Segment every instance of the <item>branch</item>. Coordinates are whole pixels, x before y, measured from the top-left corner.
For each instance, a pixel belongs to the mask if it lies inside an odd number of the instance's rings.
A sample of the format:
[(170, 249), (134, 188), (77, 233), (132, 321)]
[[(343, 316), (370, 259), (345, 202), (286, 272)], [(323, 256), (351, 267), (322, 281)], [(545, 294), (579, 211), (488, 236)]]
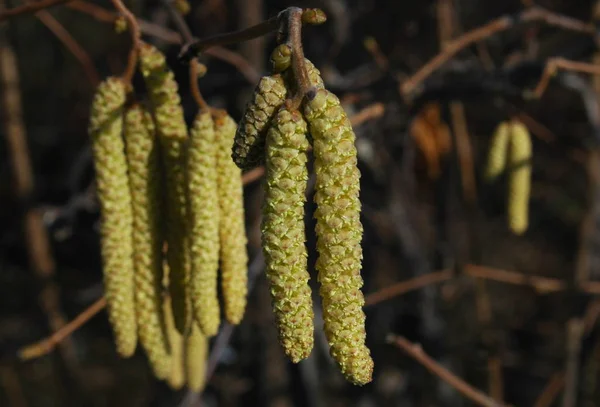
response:
[(594, 64), (583, 62), (567, 60), (563, 58), (558, 57), (548, 60), (541, 78), (533, 93), (534, 97), (540, 98), (546, 89), (552, 77), (557, 73), (558, 69), (586, 73), (594, 75), (600, 75), (600, 67)]
[(23, 15), (35, 13), (41, 10), (45, 9), (66, 3), (74, 0), (42, 0), (37, 2), (33, 3), (26, 4), (22, 6), (6, 10), (0, 12), (0, 22), (1, 22), (10, 18)]
[(129, 53), (128, 62), (126, 69), (122, 77), (125, 82), (129, 84), (134, 76), (138, 57), (138, 53), (141, 37), (141, 32), (135, 16), (124, 4), (121, 0), (111, 0), (115, 7), (123, 16), (126, 19), (131, 36), (132, 47)]
[(491, 398), (482, 392), (476, 389), (460, 378), (455, 375), (431, 358), (422, 350), (421, 346), (410, 342), (403, 337), (390, 334), (387, 338), (387, 342), (396, 346), (409, 355), (428, 370), (453, 387), (468, 399), (481, 406), (490, 407), (501, 407), (503, 404)]
[(301, 33), (302, 27), (302, 9), (298, 8), (290, 8), (287, 17), (287, 27), (288, 43), (292, 49), (291, 62), (293, 72), (296, 83), (296, 93), (292, 99), (292, 105), (296, 110), (300, 105), (305, 96), (312, 86), (308, 74), (306, 66), (302, 43)]

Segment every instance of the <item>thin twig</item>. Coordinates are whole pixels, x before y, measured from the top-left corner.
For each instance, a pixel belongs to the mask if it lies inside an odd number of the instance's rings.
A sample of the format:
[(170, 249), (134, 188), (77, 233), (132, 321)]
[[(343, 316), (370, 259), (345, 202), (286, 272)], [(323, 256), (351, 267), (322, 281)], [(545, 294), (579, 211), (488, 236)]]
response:
[(503, 406), (503, 404), (491, 398), (482, 392), (476, 389), (466, 382), (445, 368), (430, 357), (424, 352), (420, 345), (414, 344), (403, 337), (390, 334), (387, 338), (387, 342), (396, 346), (402, 350), (432, 373), (453, 387), (463, 395), (470, 400), (481, 406), (490, 407), (498, 407)]
[(287, 15), (287, 27), (288, 43), (292, 50), (291, 63), (295, 81), (296, 81), (296, 93), (292, 99), (291, 106), (294, 110), (298, 108), (307, 93), (311, 88), (311, 84), (306, 67), (302, 43), (301, 31), (302, 29), (302, 9), (298, 8), (289, 8)]
[(540, 7), (535, 6), (525, 10), (515, 17), (511, 16), (504, 16), (496, 19), (463, 35), (448, 43), (445, 49), (434, 57), (408, 79), (401, 84), (400, 91), (405, 97), (409, 97), (412, 92), (428, 77), (456, 55), (459, 52), (465, 48), (477, 42), (487, 38), (499, 32), (504, 31), (519, 23), (538, 21), (542, 21), (549, 25), (556, 26), (564, 29), (591, 35), (595, 35), (595, 29), (593, 24), (587, 23), (579, 20), (554, 13)]
[(564, 372), (558, 372), (553, 375), (534, 403), (533, 407), (550, 407), (554, 402), (564, 387), (565, 381)]
[(191, 61), (189, 68), (190, 90), (195, 101), (200, 110), (210, 109), (200, 90), (198, 82), (200, 69), (200, 63), (195, 59)]
[(35, 13), (41, 10), (45, 9), (66, 3), (74, 0), (42, 0), (37, 2), (25, 4), (25, 5), (2, 11), (0, 11), (0, 22), (8, 19), (13, 17)]
[(557, 73), (558, 69), (586, 73), (594, 75), (600, 75), (600, 66), (589, 63), (577, 61), (573, 61), (558, 57), (550, 59), (546, 64), (544, 71), (541, 78), (533, 92), (533, 95), (537, 98), (541, 97), (549, 84), (552, 77)]
[(124, 4), (121, 0), (111, 0), (115, 7), (123, 16), (126, 19), (131, 36), (131, 49), (129, 53), (128, 62), (126, 69), (122, 77), (125, 83), (131, 83), (136, 68), (141, 38), (141, 32), (135, 16)]
[(356, 113), (349, 118), (352, 126), (357, 127), (364, 123), (364, 122), (382, 117), (385, 112), (385, 106), (382, 102), (377, 102), (367, 106)]
[(578, 318), (571, 318), (567, 324), (567, 340), (565, 378), (565, 386), (562, 403), (562, 407), (575, 407), (577, 404), (577, 399), (579, 384), (579, 376), (580, 360), (581, 342), (584, 329), (584, 325), (582, 320)]
[(470, 205), (474, 205), (477, 200), (477, 195), (472, 148), (468, 131), (464, 106), (461, 101), (455, 101), (450, 103), (450, 109), (452, 121), (452, 126), (456, 142), (456, 147), (458, 158), (464, 199)]

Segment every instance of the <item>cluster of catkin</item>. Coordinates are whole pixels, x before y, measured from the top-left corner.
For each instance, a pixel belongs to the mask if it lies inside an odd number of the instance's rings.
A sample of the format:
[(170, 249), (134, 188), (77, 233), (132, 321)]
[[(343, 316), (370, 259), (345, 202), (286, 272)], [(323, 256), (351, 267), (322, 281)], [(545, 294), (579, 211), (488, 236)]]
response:
[(139, 340), (157, 377), (166, 380), (174, 387), (181, 387), (186, 381), (190, 388), (197, 390), (203, 387), (208, 338), (216, 334), (220, 323), (220, 308), (218, 298), (218, 269), (220, 273), (225, 318), (231, 323), (238, 324), (244, 313), (247, 291), (247, 259), (241, 176), (241, 170), (231, 161), (230, 153), (237, 124), (223, 111), (200, 111), (188, 133), (178, 93), (178, 87), (162, 53), (150, 45), (142, 43), (139, 54), (139, 65), (149, 96), (149, 108), (135, 102), (130, 88), (120, 78), (110, 77), (99, 85), (92, 104), (89, 131), (93, 145), (98, 195), (101, 207), (101, 243), (106, 300), (118, 352), (123, 357), (132, 356)]
[(532, 147), (530, 134), (526, 126), (517, 119), (501, 122), (497, 127), (492, 137), (485, 176), (486, 180), (490, 181), (494, 180), (505, 171), (507, 171), (509, 185), (507, 211), (508, 226), (513, 233), (521, 236), (528, 228), (529, 201), (531, 181), (531, 169)]
[(307, 97), (298, 111), (288, 99), (295, 92), (296, 82), (290, 63), (291, 49), (285, 43), (276, 48), (271, 57), (274, 73), (260, 80), (248, 105), (235, 135), (232, 158), (239, 167), (246, 170), (263, 163), (266, 167), (265, 198), (263, 205), (262, 243), (273, 307), (278, 327), (280, 342), (286, 354), (295, 363), (309, 356), (313, 346), (313, 312), (305, 243), (304, 207), (308, 176), (307, 167), (307, 152), (312, 143), (316, 178), (314, 199), (317, 206), (315, 213), (318, 257), (316, 265), (323, 308), (324, 331), (330, 346), (330, 352), (345, 377), (354, 384), (362, 385), (372, 381), (373, 362), (366, 344), (364, 299), (361, 289), (363, 282), (360, 274), (362, 255), (361, 242), (363, 229), (360, 221), (359, 178), (354, 132), (337, 96), (325, 89), (319, 72), (310, 61), (305, 60), (309, 78), (315, 93)]

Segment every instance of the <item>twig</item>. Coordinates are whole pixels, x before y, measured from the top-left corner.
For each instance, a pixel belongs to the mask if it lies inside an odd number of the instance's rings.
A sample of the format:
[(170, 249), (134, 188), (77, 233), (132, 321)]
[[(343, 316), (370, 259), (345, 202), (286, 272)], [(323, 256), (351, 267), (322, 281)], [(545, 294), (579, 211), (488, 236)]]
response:
[(542, 21), (549, 25), (556, 26), (564, 29), (578, 32), (590, 35), (595, 35), (595, 30), (594, 25), (579, 20), (554, 13), (540, 7), (535, 6), (525, 10), (515, 17), (511, 16), (503, 16), (469, 32), (448, 43), (446, 48), (428, 62), (420, 69), (403, 83), (400, 88), (401, 94), (407, 97), (430, 75), (441, 67), (463, 49), (477, 42), (487, 38), (497, 33), (508, 29), (517, 24), (534, 21)]
[(453, 276), (453, 270), (443, 270), (415, 277), (409, 280), (394, 284), (390, 286), (370, 294), (365, 297), (365, 306), (372, 306), (382, 302), (404, 294), (430, 285), (444, 282), (450, 280)]
[(264, 175), (265, 171), (264, 167), (257, 167), (243, 174), (242, 179), (243, 184), (246, 185), (253, 182), (258, 179), (262, 177)]
[(76, 318), (64, 326), (49, 337), (39, 342), (23, 347), (18, 351), (18, 355), (21, 360), (30, 360), (44, 355), (52, 351), (55, 347), (103, 309), (106, 305), (106, 301), (104, 297), (102, 297), (77, 316)]
[(533, 92), (533, 94), (536, 98), (540, 98), (543, 94), (553, 76), (557, 73), (558, 69), (586, 73), (594, 75), (600, 75), (600, 66), (585, 62), (573, 61), (558, 57), (550, 59), (547, 63), (541, 78)]
[(291, 62), (295, 81), (296, 81), (296, 92), (293, 96), (291, 104), (293, 109), (297, 109), (300, 105), (304, 97), (311, 88), (311, 85), (306, 66), (305, 61), (302, 43), (301, 33), (302, 27), (302, 9), (298, 8), (289, 8), (287, 15), (287, 27), (288, 43), (292, 50)]
[(396, 346), (402, 350), (432, 373), (434, 374), (454, 388), (467, 398), (481, 406), (490, 407), (499, 407), (504, 405), (491, 398), (482, 392), (476, 389), (460, 378), (455, 375), (431, 358), (422, 350), (421, 346), (410, 342), (403, 337), (390, 334), (387, 338), (387, 342)]
[(562, 403), (562, 407), (575, 407), (577, 404), (579, 377), (581, 342), (584, 329), (584, 325), (582, 320), (578, 318), (571, 318), (567, 324), (567, 347), (566, 351), (567, 355), (566, 360), (565, 386)]
[(204, 110), (209, 109), (208, 104), (202, 95), (199, 86), (198, 81), (200, 74), (200, 63), (195, 59), (190, 62), (189, 70), (190, 88), (193, 97), (200, 110)]
[(450, 103), (450, 109), (452, 120), (452, 125), (455, 136), (457, 153), (458, 157), (464, 199), (470, 205), (475, 204), (477, 197), (476, 184), (475, 179), (472, 148), (469, 136), (463, 102), (455, 101)]
[(98, 73), (91, 58), (87, 52), (74, 38), (59, 21), (54, 18), (47, 10), (42, 10), (36, 13), (37, 18), (54, 34), (73, 55), (81, 65), (93, 88), (95, 88), (100, 81)]
[(130, 32), (132, 45), (129, 54), (127, 67), (122, 77), (125, 83), (131, 83), (137, 63), (139, 47), (141, 38), (141, 32), (135, 16), (124, 4), (121, 0), (111, 0), (116, 9), (121, 13), (126, 20), (128, 25), (128, 28)]
[(10, 18), (22, 15), (30, 14), (35, 13), (43, 9), (45, 9), (65, 3), (73, 0), (42, 0), (34, 3), (29, 3), (25, 5), (2, 11), (0, 11), (0, 22)]
[(379, 118), (385, 113), (385, 106), (382, 102), (377, 102), (367, 106), (358, 112), (353, 115), (349, 118), (352, 126), (356, 127), (362, 124), (367, 121)]
[(10, 366), (0, 366), (0, 379), (9, 407), (28, 407), (27, 400), (24, 394), (22, 386), (20, 382), (18, 372)]
[(565, 381), (564, 373), (560, 372), (554, 374), (549, 381), (534, 403), (533, 407), (550, 407), (554, 402), (564, 387)]

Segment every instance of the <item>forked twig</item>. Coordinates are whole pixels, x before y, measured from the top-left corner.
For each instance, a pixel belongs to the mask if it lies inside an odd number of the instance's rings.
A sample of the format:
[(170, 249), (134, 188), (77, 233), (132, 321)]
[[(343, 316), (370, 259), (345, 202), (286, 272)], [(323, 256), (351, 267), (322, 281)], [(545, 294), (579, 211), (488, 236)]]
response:
[(550, 59), (547, 63), (541, 78), (532, 94), (539, 99), (546, 89), (552, 77), (557, 73), (558, 69), (586, 73), (594, 75), (600, 75), (600, 66), (589, 63), (569, 60), (558, 57)]

